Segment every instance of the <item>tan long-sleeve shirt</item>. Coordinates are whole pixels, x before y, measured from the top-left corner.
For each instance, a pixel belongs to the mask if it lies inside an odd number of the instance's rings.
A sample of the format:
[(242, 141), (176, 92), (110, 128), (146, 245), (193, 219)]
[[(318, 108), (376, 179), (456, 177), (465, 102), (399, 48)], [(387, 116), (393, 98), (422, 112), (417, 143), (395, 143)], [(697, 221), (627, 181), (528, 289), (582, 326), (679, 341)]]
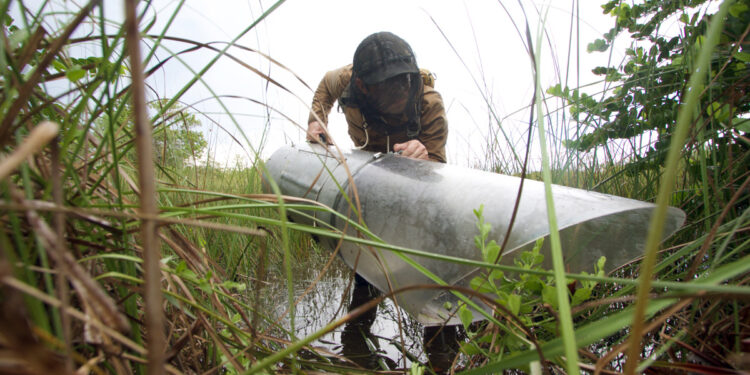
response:
[[(436, 161), (446, 163), (445, 147), (447, 139), (448, 129), (447, 122), (443, 100), (439, 93), (429, 86), (425, 85), (422, 97), (421, 118), (421, 130), (417, 138), (426, 148), (430, 159)], [(359, 147), (365, 145), (364, 150), (376, 152), (385, 152), (392, 151), (393, 144), (406, 142), (410, 140), (406, 133), (406, 129), (399, 130), (387, 135), (369, 127), (365, 130), (365, 118), (358, 108), (342, 106), (348, 126), (348, 132), (355, 145)], [(328, 116), (334, 104), (343, 94), (350, 82), (352, 74), (352, 66), (348, 65), (341, 68), (327, 72), (321, 81), (314, 95), (312, 103), (312, 110), (307, 123), (320, 119), (323, 123), (328, 124)]]

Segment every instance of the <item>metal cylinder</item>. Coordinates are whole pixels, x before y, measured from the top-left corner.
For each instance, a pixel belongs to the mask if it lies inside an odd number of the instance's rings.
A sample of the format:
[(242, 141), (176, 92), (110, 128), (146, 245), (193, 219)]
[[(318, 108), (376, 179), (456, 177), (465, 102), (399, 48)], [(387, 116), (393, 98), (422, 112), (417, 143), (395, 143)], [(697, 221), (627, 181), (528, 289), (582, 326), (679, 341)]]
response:
[[(485, 221), (493, 226), (488, 239), (502, 244), (510, 222), (520, 183), (520, 178), (428, 161), (416, 160), (397, 155), (352, 151), (344, 154), (345, 163), (320, 145), (283, 146), (271, 156), (266, 164), (270, 177), (279, 184), (282, 194), (315, 200), (356, 221), (349, 202), (355, 186), (361, 205), (361, 215), (368, 229), (389, 244), (468, 259), (482, 260), (482, 256), (474, 241), (478, 231), (474, 210), (483, 205)], [(593, 271), (593, 265), (602, 256), (606, 256), (606, 271), (620, 266), (643, 254), (653, 204), (584, 190), (553, 185), (552, 189), (566, 268), (568, 272)], [(350, 242), (343, 242), (341, 252), (344, 261), (363, 277), (382, 291), (398, 288), (411, 285), (434, 284), (434, 282), (390, 251), (372, 251)], [(517, 215), (501, 263), (512, 264), (514, 256), (533, 247), (537, 239), (549, 236), (544, 184), (534, 180), (525, 180)], [(454, 312), (446, 310), (446, 301), (456, 306), (456, 298), (450, 293), (430, 289), (406, 292), (396, 296), (397, 303), (424, 325), (459, 324)], [(416, 256), (411, 256), (415, 261), (451, 285), (467, 286), (480, 270), (475, 267)], [(309, 214), (322, 222), (356, 236), (355, 230), (341, 218), (326, 212), (315, 211)], [(670, 207), (664, 229), (664, 239), (673, 233), (684, 223), (685, 215), (681, 210)], [(545, 269), (552, 269), (549, 241), (545, 241), (542, 250)], [(294, 221), (313, 225), (314, 221), (310, 216), (292, 215)], [(333, 248), (338, 241), (324, 238), (323, 245)]]

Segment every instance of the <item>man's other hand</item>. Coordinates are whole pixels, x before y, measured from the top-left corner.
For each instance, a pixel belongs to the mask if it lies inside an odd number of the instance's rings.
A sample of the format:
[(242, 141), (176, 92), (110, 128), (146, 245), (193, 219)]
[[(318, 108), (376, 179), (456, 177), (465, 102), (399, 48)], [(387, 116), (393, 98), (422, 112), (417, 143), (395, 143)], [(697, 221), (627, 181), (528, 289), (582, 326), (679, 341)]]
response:
[(401, 155), (404, 156), (416, 159), (421, 159), (428, 160), (428, 153), (426, 147), (418, 140), (411, 140), (404, 143), (400, 143), (394, 144), (393, 149), (394, 152), (402, 151)]
[(324, 129), (320, 122), (316, 121), (313, 121), (308, 124), (308, 126), (306, 138), (308, 141), (313, 142), (320, 140), (325, 144), (332, 144), (325, 135), (326, 134)]

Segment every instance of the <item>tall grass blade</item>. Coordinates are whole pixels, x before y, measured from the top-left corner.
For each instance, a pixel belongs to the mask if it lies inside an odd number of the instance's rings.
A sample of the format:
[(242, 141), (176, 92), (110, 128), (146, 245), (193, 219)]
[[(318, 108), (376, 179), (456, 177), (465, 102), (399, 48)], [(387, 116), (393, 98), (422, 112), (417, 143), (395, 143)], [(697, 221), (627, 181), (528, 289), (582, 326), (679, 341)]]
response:
[(552, 192), (552, 180), (544, 121), (543, 105), (544, 101), (540, 81), (541, 40), (542, 36), (541, 30), (546, 20), (546, 12), (539, 27), (536, 44), (535, 63), (535, 88), (537, 119), (539, 138), (542, 160), (542, 173), (544, 184), (548, 219), (550, 231), (551, 253), (553, 261), (553, 266), (555, 285), (560, 317), (559, 323), (563, 341), (566, 367), (569, 374), (578, 374), (580, 370), (578, 364), (578, 357), (576, 341), (576, 335), (574, 329), (565, 274), (565, 269)]

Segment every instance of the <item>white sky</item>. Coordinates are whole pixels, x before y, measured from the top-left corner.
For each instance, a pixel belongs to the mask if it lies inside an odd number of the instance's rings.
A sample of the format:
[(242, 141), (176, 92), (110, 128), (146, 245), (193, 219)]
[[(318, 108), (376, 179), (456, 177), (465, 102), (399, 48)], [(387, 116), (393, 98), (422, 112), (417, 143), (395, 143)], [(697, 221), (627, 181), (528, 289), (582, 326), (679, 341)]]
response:
[[(314, 90), (325, 72), (351, 62), (353, 53), (360, 41), (373, 32), (390, 31), (402, 37), (412, 46), (420, 66), (437, 74), (436, 89), (442, 94), (447, 110), (450, 133), (447, 148), (450, 163), (465, 165), (482, 165), (491, 157), (486, 155), (488, 132), (497, 133), (497, 124), (491, 118), (483, 96), (488, 98), (496, 114), (503, 119), (503, 127), (519, 153), (525, 146), (528, 111), (523, 110), (534, 94), (531, 64), (523, 43), (510, 18), (499, 2), (487, 0), (460, 1), (346, 0), (288, 0), (255, 29), (239, 40), (238, 44), (264, 52), (290, 69)], [(539, 25), (537, 10), (547, 10), (547, 38), (543, 44), (543, 89), (566, 79), (566, 64), (571, 61), (567, 79), (571, 87), (576, 85), (576, 42), (580, 43), (581, 84), (598, 80), (588, 72), (594, 67), (606, 64), (609, 53), (585, 53), (586, 45), (610, 29), (612, 18), (603, 14), (598, 1), (581, 1), (580, 39), (571, 34), (571, 11), (574, 2), (523, 2), (532, 35), (535, 39)], [(216, 94), (237, 95), (267, 103), (305, 127), (312, 91), (299, 84), (292, 75), (258, 55), (231, 48), (230, 52), (288, 88), (294, 95), (267, 85), (258, 75), (225, 58), (215, 65), (204, 78)], [(274, 2), (219, 0), (215, 1), (187, 1), (167, 34), (203, 42), (230, 41)], [(245, 100), (227, 99), (225, 103), (235, 116), (253, 147), (259, 147), (264, 128), (268, 130), (262, 155), (266, 157), (281, 144), (304, 142), (304, 132), (278, 114), (273, 115), (270, 125), (266, 123), (265, 108)], [(168, 95), (178, 91), (191, 75), (175, 60), (151, 80), (156, 90)], [(245, 155), (243, 149), (211, 126), (209, 133), (213, 153), (218, 161), (231, 160), (235, 154)], [(332, 114), (329, 127), (338, 143), (350, 147), (343, 114)], [(177, 1), (158, 1), (155, 10), (157, 21), (152, 33), (160, 31), (176, 5)], [(199, 69), (213, 56), (213, 52), (203, 51), (183, 55), (192, 67)], [(523, 34), (525, 26), (524, 16), (517, 1), (505, 1), (505, 5)], [(197, 84), (184, 98), (184, 102), (192, 103), (212, 96), (204, 86)], [(215, 115), (225, 129), (240, 139), (240, 133), (227, 116)], [(195, 106), (202, 111), (221, 112), (213, 99)], [(508, 149), (508, 141), (500, 137), (496, 153)], [(623, 57), (620, 49), (613, 57), (617, 63)], [(183, 49), (184, 45), (168, 44), (175, 51)], [(572, 39), (572, 57), (568, 58), (568, 44)], [(456, 48), (457, 53), (452, 50), (448, 41)], [(550, 102), (552, 108), (560, 105)]]
[[(613, 26), (613, 19), (601, 12), (600, 1), (580, 0), (580, 24), (571, 26), (571, 17), (576, 1), (522, 1), (526, 17), (517, 1), (503, 1), (508, 14), (499, 1), (485, 0), (367, 0), (288, 0), (236, 44), (263, 52), (287, 67), (313, 89), (306, 88), (291, 74), (256, 54), (232, 46), (230, 53), (287, 87), (292, 93), (270, 86), (255, 73), (224, 57), (180, 101), (208, 114), (226, 130), (221, 130), (205, 117), (199, 117), (205, 126), (211, 154), (221, 162), (247, 158), (251, 148), (258, 148), (265, 138), (262, 157), (267, 157), (281, 144), (304, 142), (304, 132), (291, 122), (305, 126), (312, 93), (325, 72), (351, 62), (354, 50), (364, 37), (377, 31), (390, 31), (404, 38), (413, 47), (419, 65), (437, 74), (436, 89), (443, 95), (450, 128), (447, 149), (450, 164), (485, 166), (498, 158), (509, 159), (508, 150), (512, 144), (519, 153), (525, 148), (529, 112), (525, 108), (533, 97), (533, 81), (530, 60), (514, 24), (524, 33), (526, 18), (535, 41), (539, 26), (538, 11), (547, 11), (546, 31), (541, 60), (543, 90), (562, 81), (576, 87), (576, 48), (580, 49), (580, 85), (600, 79), (589, 72), (594, 67), (607, 64), (610, 53), (586, 53), (586, 46)], [(188, 0), (166, 34), (201, 42), (229, 42), (275, 2), (260, 0)], [(205, 49), (180, 55), (183, 62), (173, 59), (147, 81), (152, 88), (151, 98), (173, 96), (194, 76), (184, 65), (200, 70), (216, 53)], [(149, 34), (160, 34), (178, 2), (173, 0), (155, 0), (155, 6), (147, 14), (144, 24), (156, 17), (156, 22)], [(350, 147), (343, 114), (331, 114), (329, 127), (338, 144)], [(239, 124), (239, 128), (225, 115), (207, 87), (218, 95), (238, 96), (245, 99), (222, 99)], [(122, 1), (104, 1), (107, 18), (122, 19)], [(502, 128), (510, 138), (496, 137), (499, 127), (492, 118), (484, 97), (502, 121)], [(265, 107), (250, 100), (266, 103), (290, 119), (273, 112), (269, 124)], [(193, 46), (179, 43), (164, 43), (164, 47), (176, 52)], [(550, 128), (552, 140), (565, 138), (561, 125)], [(611, 57), (615, 65), (623, 59), (624, 46), (618, 46)], [(486, 154), (488, 138), (498, 142), (493, 155)], [(554, 112), (553, 123), (562, 124), (562, 112)], [(599, 84), (588, 88), (588, 92), (599, 92), (603, 86)], [(548, 102), (549, 110), (559, 107), (559, 101)], [(160, 59), (169, 56), (169, 51), (161, 50)], [(572, 53), (568, 57), (568, 43), (572, 41)], [(239, 145), (227, 133), (241, 140)], [(580, 27), (580, 36), (576, 36), (576, 26)]]

